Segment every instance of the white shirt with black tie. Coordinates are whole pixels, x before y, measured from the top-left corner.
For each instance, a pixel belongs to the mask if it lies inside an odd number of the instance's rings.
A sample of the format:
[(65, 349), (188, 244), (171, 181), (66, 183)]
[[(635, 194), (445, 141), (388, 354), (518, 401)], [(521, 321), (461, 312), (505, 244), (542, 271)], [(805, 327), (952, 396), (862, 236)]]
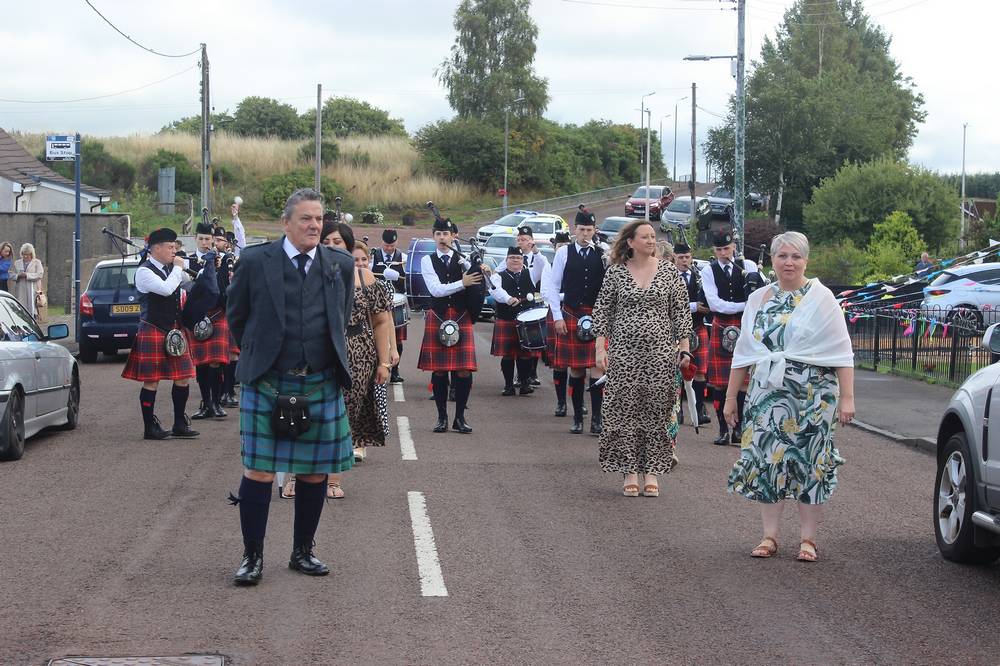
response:
[[(701, 270), (702, 288), (711, 311), (722, 314), (737, 314), (743, 312), (745, 308), (745, 302), (724, 301), (719, 296), (711, 264), (707, 264)], [(743, 273), (758, 272), (758, 268), (754, 262), (748, 259), (743, 259)], [(719, 262), (724, 271), (731, 275), (734, 264), (730, 262)]]

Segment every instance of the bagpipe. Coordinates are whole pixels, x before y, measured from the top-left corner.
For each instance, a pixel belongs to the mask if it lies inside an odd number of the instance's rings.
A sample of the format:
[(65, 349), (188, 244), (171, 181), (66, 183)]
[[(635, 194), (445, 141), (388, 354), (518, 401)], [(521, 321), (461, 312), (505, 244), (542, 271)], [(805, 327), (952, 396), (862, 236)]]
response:
[[(466, 270), (465, 274), (479, 274), (483, 280), (478, 284), (471, 285), (465, 288), (466, 302), (466, 308), (473, 322), (478, 321), (482, 311), (486, 295), (487, 285), (487, 278), (482, 269), (482, 252), (474, 238), (469, 238), (471, 248), (467, 254), (462, 251), (460, 243), (456, 240), (450, 247), (459, 257), (466, 259), (470, 263), (470, 267)], [(426, 206), (434, 214), (436, 222), (443, 222), (445, 219), (433, 201), (428, 201)]]
[[(207, 318), (208, 311), (217, 307), (221, 291), (217, 269), (221, 267), (221, 262), (217, 262), (218, 257), (214, 251), (205, 254), (205, 260), (201, 270), (196, 273), (192, 285), (188, 291), (186, 300), (182, 309), (181, 318), (182, 324), (192, 331)], [(202, 208), (203, 222), (209, 223), (208, 209)], [(207, 337), (211, 336), (210, 331)]]

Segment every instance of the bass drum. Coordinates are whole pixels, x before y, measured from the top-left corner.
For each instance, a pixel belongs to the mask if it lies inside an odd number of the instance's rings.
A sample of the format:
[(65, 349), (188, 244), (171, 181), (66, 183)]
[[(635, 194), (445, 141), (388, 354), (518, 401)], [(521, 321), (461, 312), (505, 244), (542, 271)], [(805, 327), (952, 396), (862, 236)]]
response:
[(406, 295), (395, 293), (392, 298), (392, 315), (395, 328), (401, 328), (406, 326), (410, 319), (410, 310), (408, 304)]

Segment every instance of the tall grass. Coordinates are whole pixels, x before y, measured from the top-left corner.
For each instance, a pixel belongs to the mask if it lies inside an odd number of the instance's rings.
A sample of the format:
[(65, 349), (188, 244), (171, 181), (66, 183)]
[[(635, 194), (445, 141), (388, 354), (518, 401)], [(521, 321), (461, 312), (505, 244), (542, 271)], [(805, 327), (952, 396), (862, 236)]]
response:
[[(403, 137), (358, 137), (337, 138), (342, 158), (324, 168), (324, 175), (331, 177), (345, 190), (346, 197), (360, 209), (372, 205), (394, 210), (423, 205), (428, 200), (435, 200), (442, 208), (466, 205), (483, 195), (477, 188), (466, 183), (448, 181), (425, 174), (419, 169), (419, 155), (409, 140)], [(308, 141), (245, 137), (219, 132), (212, 137), (212, 157), (214, 165), (229, 167), (237, 174), (238, 182), (226, 187), (227, 191), (243, 188), (242, 194), (249, 204), (256, 198), (255, 185), (267, 176), (313, 165), (310, 161), (301, 161), (298, 150)], [(84, 137), (102, 142), (109, 154), (137, 165), (161, 148), (182, 154), (194, 165), (200, 164), (200, 137), (177, 132), (151, 135), (132, 135), (124, 137)], [(15, 133), (15, 139), (34, 155), (44, 150), (44, 134)]]

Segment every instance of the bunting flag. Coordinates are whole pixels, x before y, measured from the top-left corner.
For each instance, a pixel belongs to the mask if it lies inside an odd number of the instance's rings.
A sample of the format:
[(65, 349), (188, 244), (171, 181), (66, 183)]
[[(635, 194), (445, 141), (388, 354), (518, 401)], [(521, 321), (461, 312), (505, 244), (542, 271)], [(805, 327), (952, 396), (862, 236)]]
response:
[(942, 338), (947, 338), (948, 336), (950, 324), (949, 322), (945, 322), (943, 325), (942, 332)]
[(906, 327), (903, 332), (903, 337), (910, 337), (914, 332), (914, 326), (911, 320), (903, 320), (902, 324), (907, 326)]

